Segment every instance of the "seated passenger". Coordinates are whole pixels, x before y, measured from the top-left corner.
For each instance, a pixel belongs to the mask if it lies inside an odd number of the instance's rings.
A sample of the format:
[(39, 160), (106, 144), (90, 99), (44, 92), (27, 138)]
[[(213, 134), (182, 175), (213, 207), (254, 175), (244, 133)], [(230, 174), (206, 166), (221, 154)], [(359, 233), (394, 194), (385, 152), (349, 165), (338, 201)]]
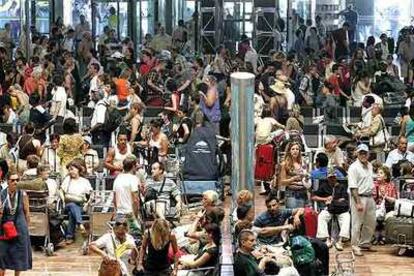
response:
[[(193, 269), (208, 267), (215, 267), (219, 259), (219, 247), (221, 240), (221, 234), (220, 227), (216, 224), (209, 224), (204, 227), (207, 234), (208, 240), (206, 245), (202, 248), (200, 250), (197, 256), (187, 255), (182, 256), (179, 261), (178, 270), (177, 276), (198, 275), (205, 275), (203, 274), (195, 273), (186, 271), (186, 270)], [(204, 273), (205, 271), (201, 272)]]
[(323, 203), (325, 207), (318, 215), (318, 221), (317, 238), (326, 240), (328, 247), (332, 247), (332, 242), (329, 236), (328, 223), (332, 220), (333, 216), (337, 217), (340, 229), (339, 239), (335, 244), (336, 250), (343, 251), (343, 245), (342, 241), (345, 239), (349, 239), (350, 235), (350, 229), (349, 196), (346, 185), (341, 185), (336, 178), (336, 173), (333, 168), (329, 168), (327, 178), (327, 182), (320, 183), (319, 189), (312, 195), (312, 200)]
[[(165, 219), (166, 212), (169, 210), (172, 205), (170, 201), (171, 197), (175, 200), (175, 204), (177, 215), (179, 216), (181, 209), (181, 193), (178, 187), (174, 182), (174, 181), (165, 177), (165, 172), (164, 165), (156, 161), (152, 166), (151, 170), (152, 174), (151, 178), (146, 181), (145, 203), (145, 207), (146, 211), (153, 215), (155, 215), (159, 218)], [(156, 198), (149, 194), (153, 194), (154, 191), (156, 194)]]
[(135, 245), (134, 238), (128, 234), (128, 226), (127, 222), (125, 218), (117, 218), (112, 232), (105, 234), (95, 241), (91, 242), (88, 248), (102, 257), (104, 262), (118, 261), (120, 266), (120, 272), (123, 275), (129, 275), (128, 268), (128, 262), (135, 261), (138, 255), (138, 251)]
[(22, 180), (33, 179), (37, 177), (37, 168), (40, 162), (40, 158), (36, 155), (29, 155), (27, 158), (27, 169), (23, 172), (22, 179)]
[(238, 237), (238, 243), (239, 247), (234, 257), (234, 265), (233, 263), (234, 271), (234, 275), (241, 276), (260, 276), (265, 275), (264, 269), (268, 263), (272, 263), (276, 264), (276, 260), (269, 257), (263, 257), (258, 264), (255, 257), (252, 253), (255, 249), (256, 245), (256, 239), (255, 235), (252, 231), (248, 230), (242, 230)]
[[(253, 198), (253, 194), (248, 190), (242, 190), (238, 192), (236, 200), (237, 206), (237, 207), (248, 204), (252, 205)], [(237, 221), (238, 219), (237, 208), (235, 208), (233, 212), (232, 217), (233, 221)]]
[(270, 194), (266, 199), (265, 203), (266, 203), (267, 210), (259, 215), (254, 222), (254, 226), (260, 228), (277, 227), (276, 229), (272, 229), (272, 231), (265, 232), (261, 235), (259, 235), (259, 241), (264, 244), (276, 244), (282, 241), (280, 233), (285, 230), (289, 230), (293, 227), (286, 225), (286, 220), (292, 216), (294, 217), (294, 227), (298, 227), (300, 224), (300, 217), (304, 212), (304, 208), (290, 209), (280, 209), (278, 199), (274, 195)]
[(128, 143), (127, 136), (124, 132), (120, 132), (117, 137), (117, 143), (115, 147), (109, 149), (104, 164), (105, 168), (109, 170), (110, 175), (115, 176), (121, 172), (122, 172), (123, 168), (122, 163), (124, 159), (128, 156), (132, 154), (131, 147)]
[[(328, 170), (328, 162), (329, 164), (328, 156), (324, 153), (321, 152), (317, 154), (316, 161), (316, 167), (311, 173), (311, 178), (312, 180), (323, 179), (327, 178)], [(339, 170), (335, 169), (334, 170), (336, 177), (340, 178), (344, 178), (344, 176)]]
[(389, 152), (385, 164), (389, 169), (392, 169), (392, 174), (395, 178), (396, 177), (400, 176), (401, 172), (398, 170), (402, 169), (400, 168), (400, 164), (403, 162), (409, 162), (414, 165), (414, 154), (410, 151), (408, 151), (408, 141), (406, 137), (404, 136), (399, 136), (398, 141), (398, 147), (395, 149)]
[(385, 244), (385, 230), (384, 223), (386, 214), (394, 210), (394, 205), (395, 201), (398, 197), (398, 192), (397, 194), (396, 188), (393, 182), (391, 182), (391, 174), (389, 168), (385, 166), (381, 166), (378, 170), (376, 182), (375, 180), (374, 184), (375, 186), (373, 190), (373, 199), (375, 200), (377, 208), (376, 215), (377, 224), (376, 229), (374, 245), (378, 244), (383, 245)]
[[(320, 152), (324, 153), (327, 155), (328, 159), (328, 164), (329, 164), (338, 168), (346, 168), (346, 164), (344, 155), (341, 149), (338, 145), (339, 141), (335, 136), (331, 135), (326, 135), (324, 139), (324, 147)], [(319, 152), (317, 152), (315, 156), (317, 157)]]
[(62, 196), (65, 203), (65, 210), (69, 216), (69, 224), (67, 228), (66, 234), (67, 244), (70, 244), (74, 242), (75, 233), (75, 229), (77, 226), (82, 234), (86, 234), (86, 230), (83, 224), (82, 217), (82, 207), (87, 203), (87, 198), (93, 190), (90, 183), (87, 179), (83, 177), (86, 169), (84, 165), (83, 160), (79, 159), (75, 159), (67, 165), (68, 175), (64, 179), (61, 186)]

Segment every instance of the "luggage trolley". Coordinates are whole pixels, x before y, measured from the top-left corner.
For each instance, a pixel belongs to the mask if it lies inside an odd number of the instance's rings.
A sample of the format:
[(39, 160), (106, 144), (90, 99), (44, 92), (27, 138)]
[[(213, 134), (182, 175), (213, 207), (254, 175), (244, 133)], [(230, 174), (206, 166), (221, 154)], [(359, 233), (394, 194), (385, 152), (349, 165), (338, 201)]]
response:
[(114, 192), (112, 191), (92, 191), (88, 211), (89, 216), (90, 220), (89, 225), (90, 229), (88, 239), (84, 243), (82, 247), (82, 251), (84, 255), (88, 255), (88, 249), (89, 243), (93, 241), (95, 237), (99, 237), (108, 232), (108, 222), (110, 222), (112, 218), (114, 210), (115, 210), (113, 202)]
[(48, 205), (47, 203), (49, 194), (48, 191), (34, 191), (26, 190), (29, 199), (30, 221), (29, 225), (28, 225), (30, 236), (39, 237), (44, 237), (44, 243), (43, 250), (47, 256), (52, 256), (54, 252), (54, 246), (52, 242), (51, 243), (50, 233), (49, 216)]

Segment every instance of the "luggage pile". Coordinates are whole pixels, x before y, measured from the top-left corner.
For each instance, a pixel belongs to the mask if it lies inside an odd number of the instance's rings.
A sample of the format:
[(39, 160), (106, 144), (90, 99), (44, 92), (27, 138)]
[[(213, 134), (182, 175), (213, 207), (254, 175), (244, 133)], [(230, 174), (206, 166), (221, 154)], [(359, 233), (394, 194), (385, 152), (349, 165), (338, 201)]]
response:
[(411, 195), (414, 188), (414, 183), (406, 183), (402, 185), (400, 194), (401, 198), (397, 200), (396, 199), (394, 212), (395, 216), (387, 217), (385, 223), (386, 239), (388, 243), (390, 243), (399, 248), (397, 255), (403, 255), (407, 249), (411, 250), (414, 249), (414, 201), (410, 195)]

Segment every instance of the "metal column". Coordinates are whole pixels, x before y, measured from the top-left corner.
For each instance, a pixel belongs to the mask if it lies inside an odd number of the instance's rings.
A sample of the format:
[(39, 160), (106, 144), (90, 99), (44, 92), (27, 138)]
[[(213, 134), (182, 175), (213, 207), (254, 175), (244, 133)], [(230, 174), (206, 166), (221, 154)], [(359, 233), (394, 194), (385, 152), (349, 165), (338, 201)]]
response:
[(231, 132), (232, 154), (233, 158), (232, 163), (232, 176), (231, 183), (233, 199), (233, 202), (235, 202), (238, 191), (246, 189), (254, 193), (253, 155), (254, 153), (254, 105), (253, 101), (254, 91), (254, 83), (255, 77), (253, 74), (244, 72), (237, 72), (232, 74), (231, 75), (231, 100), (232, 104), (231, 109)]

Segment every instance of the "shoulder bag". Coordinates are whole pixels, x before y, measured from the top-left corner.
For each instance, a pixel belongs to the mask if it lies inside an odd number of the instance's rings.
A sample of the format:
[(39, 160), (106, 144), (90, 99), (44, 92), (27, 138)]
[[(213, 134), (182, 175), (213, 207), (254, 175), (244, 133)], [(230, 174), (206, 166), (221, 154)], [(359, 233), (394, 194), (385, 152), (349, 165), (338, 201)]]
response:
[[(119, 261), (116, 259), (106, 260), (108, 261), (103, 260), (100, 266), (98, 275), (101, 276), (120, 276), (122, 275), (121, 268)], [(110, 234), (114, 251), (114, 256), (116, 256), (116, 245), (113, 236), (113, 234)]]
[(145, 202), (147, 202), (153, 200), (157, 200), (159, 195), (160, 195), (164, 187), (166, 181), (166, 177), (164, 177), (162, 184), (159, 191), (157, 191), (153, 188), (152, 187), (148, 187), (145, 194)]
[(69, 191), (70, 183), (71, 185), (71, 181), (72, 182), (70, 178), (69, 181), (68, 186), (66, 191), (64, 191), (64, 199), (65, 203), (75, 203), (82, 206), (86, 201), (86, 200), (85, 196), (81, 195), (77, 195), (71, 194), (67, 191)]
[(17, 197), (15, 201), (14, 208), (11, 207), (11, 204), (10, 197), (7, 190), (5, 191), (7, 195), (6, 199), (3, 204), (2, 208), (4, 211), (4, 207), (7, 201), (9, 205), (9, 210), (10, 214), (14, 217), (13, 220), (2, 222), (1, 226), (3, 230), (3, 234), (4, 235), (0, 236), (0, 240), (4, 240), (8, 241), (16, 239), (19, 235), (16, 226), (16, 212), (19, 205), (20, 198), (21, 196), (19, 191), (17, 191), (16, 197)]

